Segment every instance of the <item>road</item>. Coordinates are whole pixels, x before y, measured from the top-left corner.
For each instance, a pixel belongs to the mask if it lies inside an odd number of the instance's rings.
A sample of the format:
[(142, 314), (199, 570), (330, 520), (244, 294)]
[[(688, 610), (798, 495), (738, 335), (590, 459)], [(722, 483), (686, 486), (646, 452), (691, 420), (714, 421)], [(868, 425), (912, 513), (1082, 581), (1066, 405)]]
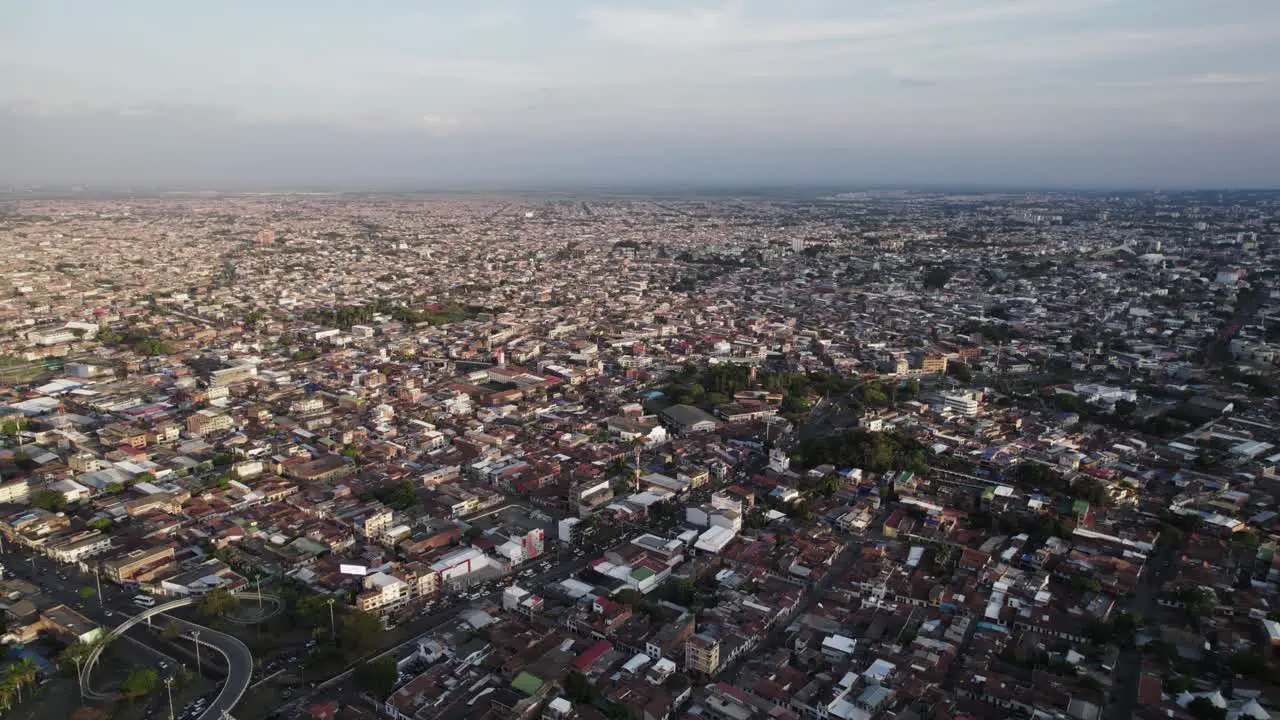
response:
[[(109, 583), (101, 584), (102, 597), (81, 598), (78, 593), (83, 587), (96, 587), (95, 576), (80, 571), (75, 565), (60, 565), (45, 557), (33, 555), (25, 550), (16, 550), (7, 542), (4, 554), (0, 556), (5, 566), (5, 574), (15, 576), (37, 585), (45, 596), (75, 609), (87, 618), (104, 627), (114, 627), (139, 614), (139, 607), (132, 602), (133, 593)], [(221, 690), (198, 720), (221, 720), (224, 711), (229, 713), (248, 688), (253, 671), (253, 658), (248, 648), (233, 636), (169, 615), (169, 619), (178, 625), (184, 636), (189, 636), (193, 630), (199, 631), (199, 643), (221, 654), (227, 661), (227, 676)], [(151, 652), (176, 664), (176, 659), (128, 635), (121, 635)]]
[(253, 672), (253, 657), (248, 647), (238, 639), (227, 634), (174, 617), (170, 616), (172, 622), (176, 623), (183, 635), (189, 635), (194, 631), (199, 631), (198, 642), (202, 645), (214, 649), (226, 659), (227, 673), (220, 692), (200, 716), (198, 720), (219, 720), (230, 713), (249, 687)]
[(741, 673), (746, 659), (750, 657), (763, 657), (786, 637), (786, 628), (796, 620), (812, 609), (819, 601), (826, 590), (832, 578), (842, 576), (849, 570), (862, 544), (856, 539), (845, 544), (827, 572), (818, 582), (807, 590), (793, 614), (784, 621), (775, 625), (768, 634), (756, 647), (720, 669), (717, 674), (718, 679), (736, 687), (741, 687)]
[[(410, 636), (407, 640), (397, 641), (403, 634), (398, 633), (384, 646), (351, 663), (343, 671), (315, 684), (315, 690), (321, 690), (344, 680), (351, 675), (355, 667), (365, 662), (382, 658), (389, 655), (397, 655), (406, 649), (416, 646), (419, 640), (451, 621), (456, 621), (459, 610), (465, 606), (496, 602), (500, 597), (502, 591), (498, 590), (486, 594), (475, 600), (456, 600), (429, 614), (419, 616), (400, 627), (409, 629)], [(563, 579), (583, 569), (600, 556), (600, 553), (588, 553), (581, 558), (570, 560), (555, 566), (547, 571), (524, 580), (517, 578), (506, 578), (518, 584), (538, 585)]]
[[(1109, 708), (1108, 716), (1114, 720), (1127, 720), (1135, 716), (1142, 662), (1141, 652), (1134, 647), (1123, 647), (1113, 675), (1112, 695), (1114, 700)], [(1179, 549), (1173, 545), (1164, 545), (1156, 550), (1151, 557), (1150, 571), (1144, 575), (1135, 592), (1130, 611), (1144, 619), (1152, 618), (1152, 608), (1160, 588), (1169, 577), (1170, 571), (1175, 569), (1175, 561)]]

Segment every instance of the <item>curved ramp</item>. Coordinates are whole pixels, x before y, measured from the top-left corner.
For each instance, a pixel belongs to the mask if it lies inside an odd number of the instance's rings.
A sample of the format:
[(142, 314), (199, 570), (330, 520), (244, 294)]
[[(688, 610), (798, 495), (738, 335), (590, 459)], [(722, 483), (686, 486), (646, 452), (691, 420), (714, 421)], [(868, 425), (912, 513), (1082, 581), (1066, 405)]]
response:
[[(200, 716), (199, 720), (220, 720), (230, 717), (229, 712), (239, 701), (250, 685), (253, 671), (253, 657), (247, 646), (237, 638), (222, 632), (175, 617), (171, 620), (176, 623), (187, 637), (193, 630), (199, 633), (197, 641), (201, 646), (213, 649), (224, 657), (227, 667), (226, 681), (217, 697)], [(176, 609), (198, 603), (200, 598), (186, 597), (159, 604), (123, 621), (104, 636), (94, 649), (81, 669), (79, 678), (85, 697), (97, 700), (111, 699), (113, 694), (93, 692), (90, 682), (92, 671), (108, 641), (113, 640), (141, 622)], [(282, 601), (274, 596), (244, 591), (233, 596), (239, 600), (263, 600), (282, 606)]]

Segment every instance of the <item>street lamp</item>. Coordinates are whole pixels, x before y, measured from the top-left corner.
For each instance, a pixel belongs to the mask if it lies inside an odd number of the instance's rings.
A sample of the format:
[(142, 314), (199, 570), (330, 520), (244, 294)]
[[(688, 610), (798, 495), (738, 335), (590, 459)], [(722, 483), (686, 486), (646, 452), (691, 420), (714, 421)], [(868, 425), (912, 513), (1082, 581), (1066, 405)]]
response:
[(75, 663), (77, 670), (77, 679), (78, 687), (82, 703), (84, 700), (84, 689), (83, 676), (81, 670), (81, 660), (78, 656), (73, 658), (73, 662)]
[(202, 668), (200, 662), (200, 647), (198, 638), (200, 634), (200, 630), (191, 630), (191, 636), (195, 645), (198, 675), (202, 676)]
[(329, 611), (331, 623), (331, 640), (336, 642), (336, 625), (334, 619), (334, 612), (333, 607), (335, 602), (333, 598), (330, 598), (326, 601), (329, 607)]
[(172, 685), (174, 681), (174, 676), (169, 676), (165, 678), (164, 683), (167, 689), (170, 713), (169, 714), (169, 720), (175, 720), (175, 715), (172, 694)]

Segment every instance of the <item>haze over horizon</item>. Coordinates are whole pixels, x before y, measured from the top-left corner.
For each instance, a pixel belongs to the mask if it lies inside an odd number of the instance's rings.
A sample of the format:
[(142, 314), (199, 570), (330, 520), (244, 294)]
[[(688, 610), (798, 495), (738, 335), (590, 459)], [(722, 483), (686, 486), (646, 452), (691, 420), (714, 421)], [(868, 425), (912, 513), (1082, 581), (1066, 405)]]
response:
[(367, 4), (317, 0), (233, 1), (200, 6), (144, 0), (122, 3), (48, 0), (0, 7), (0, 183), (17, 184), (388, 187), (631, 185), (942, 184), (1143, 187), (1277, 187), (1280, 176), (1280, 3), (1251, 0), (892, 0), (646, 0), (642, 2), (553, 0), (469, 3), (396, 0)]

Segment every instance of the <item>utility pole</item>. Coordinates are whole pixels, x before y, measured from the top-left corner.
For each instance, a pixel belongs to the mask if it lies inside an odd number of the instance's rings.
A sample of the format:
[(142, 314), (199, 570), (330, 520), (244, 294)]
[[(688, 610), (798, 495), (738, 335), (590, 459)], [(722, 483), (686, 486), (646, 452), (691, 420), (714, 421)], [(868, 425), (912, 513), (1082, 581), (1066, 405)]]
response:
[(169, 707), (169, 720), (175, 720), (175, 715), (172, 694), (172, 685), (174, 681), (174, 676), (169, 676), (165, 678), (164, 683), (166, 687), (168, 695)]
[(329, 607), (329, 611), (331, 623), (331, 641), (336, 642), (336, 626), (334, 618), (334, 612), (333, 607), (335, 602), (333, 598), (330, 598), (326, 601)]
[(78, 656), (73, 659), (77, 669), (77, 680), (81, 701), (82, 703), (84, 700), (84, 688), (83, 677), (81, 671), (81, 660)]
[(99, 600), (100, 608), (104, 607), (104, 602), (102, 592), (100, 577), (100, 572), (96, 567), (94, 572), (97, 586), (97, 592)]
[(200, 634), (200, 630), (191, 630), (191, 636), (195, 645), (198, 675), (202, 676), (202, 668), (200, 662), (200, 647), (198, 638)]

